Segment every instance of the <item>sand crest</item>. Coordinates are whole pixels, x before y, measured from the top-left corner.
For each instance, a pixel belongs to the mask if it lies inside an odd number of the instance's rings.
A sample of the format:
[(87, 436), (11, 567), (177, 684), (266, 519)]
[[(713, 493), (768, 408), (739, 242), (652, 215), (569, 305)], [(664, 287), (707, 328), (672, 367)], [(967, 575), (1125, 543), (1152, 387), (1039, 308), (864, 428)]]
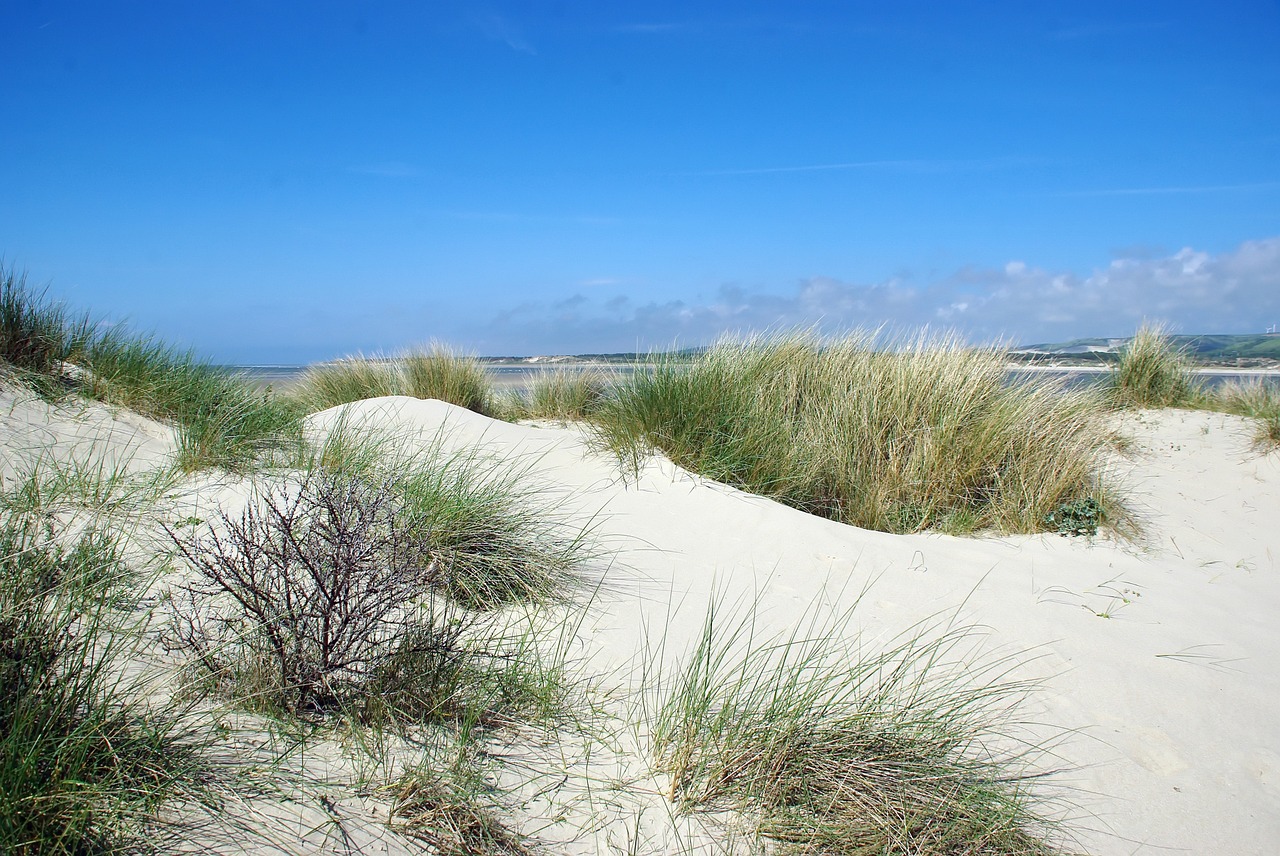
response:
[[(707, 604), (716, 593), (756, 603), (762, 634), (797, 625), (817, 603), (858, 604), (858, 625), (868, 646), (925, 622), (953, 621), (984, 627), (983, 650), (993, 656), (1014, 655), (1012, 677), (1038, 680), (1025, 714), (1060, 735), (1050, 759), (1076, 815), (1071, 823), (1083, 850), (1105, 856), (1141, 853), (1249, 854), (1273, 852), (1280, 839), (1280, 638), (1272, 624), (1280, 603), (1280, 456), (1251, 451), (1247, 421), (1233, 416), (1180, 410), (1144, 411), (1121, 419), (1133, 448), (1114, 462), (1146, 527), (1137, 543), (1050, 535), (961, 538), (938, 535), (889, 535), (826, 521), (693, 475), (657, 457), (629, 478), (576, 427), (504, 424), (437, 401), (383, 397), (325, 411), (308, 418), (310, 436), (321, 439), (339, 423), (352, 432), (379, 432), (406, 446), (483, 452), (535, 479), (567, 521), (588, 526), (612, 558), (599, 568), (605, 582), (577, 641), (585, 670), (622, 693), (647, 633), (663, 627), (668, 649), (681, 652), (698, 635)], [(53, 454), (65, 460), (94, 450), (139, 468), (173, 455), (172, 432), (156, 423), (95, 405), (71, 408), (46, 405), (24, 394), (5, 392), (0, 413), (6, 479), (18, 455)], [(530, 816), (555, 852), (606, 853), (629, 837), (645, 839), (650, 852), (675, 852), (682, 835), (710, 845), (714, 828), (681, 826), (661, 810), (661, 781), (646, 781), (643, 757), (608, 761), (626, 769), (635, 794), (618, 794), (610, 817), (604, 801), (573, 803), (560, 824)], [(206, 505), (247, 501), (249, 484), (196, 479), (187, 490)], [(562, 785), (564, 793), (590, 791), (589, 777), (603, 774), (575, 762)], [(296, 852), (331, 845), (303, 836)], [(393, 840), (370, 832), (383, 848), (396, 852)]]

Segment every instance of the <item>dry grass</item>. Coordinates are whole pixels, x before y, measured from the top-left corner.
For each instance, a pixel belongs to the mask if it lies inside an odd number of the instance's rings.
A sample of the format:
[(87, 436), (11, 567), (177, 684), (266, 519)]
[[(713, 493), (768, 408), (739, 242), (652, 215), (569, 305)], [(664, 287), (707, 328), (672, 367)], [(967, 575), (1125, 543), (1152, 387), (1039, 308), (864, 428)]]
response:
[(535, 379), (526, 395), (521, 398), (516, 413), (522, 418), (558, 420), (563, 421), (580, 421), (589, 419), (599, 410), (608, 394), (614, 379), (610, 375), (597, 369), (561, 369), (544, 372)]
[(1110, 392), (1115, 402), (1122, 407), (1166, 407), (1190, 404), (1198, 389), (1187, 356), (1173, 347), (1164, 328), (1157, 325), (1145, 325), (1139, 330), (1121, 353), (1119, 363), (1110, 378)]
[(405, 395), (423, 399), (436, 399), (486, 415), (493, 415), (496, 401), (490, 380), (482, 365), (476, 359), (456, 353), (442, 346), (436, 345), (425, 351), (410, 351), (396, 358), (363, 357), (359, 356), (313, 366), (302, 377), (291, 395), (309, 412), (371, 398), (392, 395)]
[(657, 358), (654, 370), (623, 380), (594, 417), (602, 443), (633, 464), (653, 448), (694, 472), (773, 497), (801, 509), (867, 528), (898, 532), (935, 528), (953, 532), (1042, 530), (1046, 516), (1064, 503), (1092, 496), (1115, 523), (1124, 515), (1103, 481), (1102, 465), (1108, 439), (1097, 394), (1070, 390), (1049, 378), (1009, 384), (1001, 351), (969, 347), (954, 337), (919, 338), (890, 347), (864, 334), (828, 341), (804, 334), (723, 341), (690, 364)]
[[(656, 767), (669, 777), (668, 796), (681, 812), (737, 812), (758, 835), (778, 843), (778, 852), (837, 854), (841, 856), (1057, 855), (1060, 830), (1040, 813), (1027, 756), (1038, 751), (1004, 733), (1015, 704), (1029, 687), (1003, 679), (1010, 663), (986, 661), (974, 651), (970, 631), (917, 629), (880, 653), (867, 653), (857, 642), (852, 612), (832, 615), (813, 610), (809, 621), (786, 636), (765, 638), (757, 630), (754, 611), (736, 613), (713, 601), (697, 645), (674, 677), (649, 681), (662, 684), (661, 700), (649, 722)], [(1024, 746), (1010, 754), (994, 746)]]

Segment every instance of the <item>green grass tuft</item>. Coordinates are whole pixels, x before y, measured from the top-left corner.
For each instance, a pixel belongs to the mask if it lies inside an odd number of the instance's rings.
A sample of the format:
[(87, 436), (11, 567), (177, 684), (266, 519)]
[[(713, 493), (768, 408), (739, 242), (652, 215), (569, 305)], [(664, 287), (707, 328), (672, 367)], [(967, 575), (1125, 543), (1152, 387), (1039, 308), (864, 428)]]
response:
[(1212, 390), (1202, 390), (1194, 402), (1196, 407), (1244, 416), (1254, 420), (1254, 445), (1259, 452), (1266, 453), (1280, 448), (1280, 386), (1276, 382), (1262, 379), (1256, 379), (1248, 382), (1232, 381)]
[(852, 613), (821, 618), (815, 611), (808, 623), (782, 638), (758, 639), (753, 613), (725, 616), (723, 604), (711, 603), (698, 644), (664, 690), (649, 732), (658, 769), (669, 777), (667, 796), (681, 811), (734, 811), (745, 817), (757, 835), (777, 842), (783, 852), (888, 856), (892, 854), (1055, 854), (1054, 825), (1039, 816), (1029, 782), (1035, 777), (1021, 757), (1002, 754), (992, 747), (1009, 742), (1001, 727), (1026, 686), (999, 679), (1007, 664), (992, 664), (985, 673), (974, 665), (965, 630), (932, 635), (921, 629), (882, 654), (867, 654), (850, 634)]
[(1120, 354), (1119, 362), (1110, 377), (1110, 392), (1114, 402), (1123, 407), (1156, 407), (1189, 406), (1198, 390), (1186, 354), (1173, 347), (1165, 330), (1159, 326), (1147, 325), (1140, 328)]
[(43, 395), (55, 395), (63, 391), (63, 364), (78, 351), (89, 337), (92, 326), (87, 316), (74, 317), (63, 305), (48, 300), (44, 291), (31, 289), (27, 284), (26, 275), (9, 268), (0, 270), (0, 359), (14, 367), (23, 381)]
[(178, 468), (188, 472), (216, 466), (238, 473), (254, 469), (264, 455), (280, 451), (292, 455), (300, 438), (301, 413), (289, 402), (260, 391), (245, 380), (194, 356), (119, 325), (108, 327), (93, 323), (88, 316), (73, 317), (64, 307), (27, 288), (24, 277), (8, 271), (0, 284), (0, 357), (15, 367), (26, 384), (42, 395), (77, 393), (172, 424), (177, 428), (179, 444)]
[(7, 510), (0, 519), (0, 851), (7, 853), (107, 853), (145, 849), (160, 806), (170, 798), (199, 796), (203, 766), (196, 743), (190, 741), (174, 715), (144, 707), (121, 675), (121, 662), (129, 656), (132, 634), (121, 619), (134, 579), (123, 564), (115, 540), (103, 531), (93, 528), (65, 547), (49, 522)]
[(313, 412), (370, 398), (392, 395), (404, 395), (425, 399), (436, 399), (486, 415), (495, 415), (497, 405), (491, 382), (482, 365), (473, 358), (460, 355), (438, 345), (427, 351), (411, 351), (396, 359), (356, 357), (310, 367), (292, 393), (305, 409)]
[(177, 425), (180, 469), (189, 472), (216, 466), (234, 472), (250, 472), (264, 456), (273, 453), (294, 454), (299, 443), (302, 414), (291, 402), (258, 389), (237, 375), (156, 340), (135, 335), (118, 327), (99, 332), (84, 350), (83, 361), (89, 372), (88, 389), (93, 398)]
[(436, 344), (430, 350), (409, 352), (402, 357), (401, 369), (403, 373), (405, 393), (417, 398), (441, 400), (483, 415), (494, 415), (494, 395), (490, 378), (478, 360), (454, 352)]
[(612, 383), (612, 378), (599, 370), (591, 369), (556, 369), (538, 375), (522, 399), (518, 414), (522, 418), (568, 421), (581, 421), (589, 419), (599, 410), (608, 394)]
[(1069, 391), (1051, 379), (1008, 383), (1003, 356), (999, 350), (969, 348), (954, 337), (920, 338), (889, 350), (863, 334), (827, 341), (803, 334), (723, 341), (690, 362), (656, 358), (654, 369), (620, 381), (593, 418), (600, 441), (633, 467), (653, 448), (689, 470), (774, 498), (798, 508), (866, 528), (902, 532), (933, 528), (962, 533), (975, 530), (1040, 531), (1046, 515), (1064, 502), (1092, 497), (1104, 505), (1113, 523), (1123, 519), (1123, 511), (1101, 480), (1107, 437), (1097, 396), (1087, 391)]

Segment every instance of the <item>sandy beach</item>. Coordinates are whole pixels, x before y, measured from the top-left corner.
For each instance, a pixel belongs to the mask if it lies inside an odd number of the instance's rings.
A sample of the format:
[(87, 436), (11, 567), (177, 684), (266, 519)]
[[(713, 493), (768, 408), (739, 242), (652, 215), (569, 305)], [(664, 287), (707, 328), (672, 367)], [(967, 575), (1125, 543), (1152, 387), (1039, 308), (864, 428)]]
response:
[[(1280, 456), (1251, 450), (1247, 421), (1234, 416), (1172, 409), (1118, 415), (1116, 426), (1131, 442), (1111, 463), (1145, 529), (1137, 540), (1110, 537), (891, 535), (828, 521), (696, 476), (656, 456), (630, 479), (576, 427), (544, 423), (505, 424), (437, 401), (392, 396), (343, 406), (309, 416), (308, 433), (319, 441), (340, 424), (357, 434), (378, 434), (403, 446), (479, 453), (523, 473), (566, 526), (587, 528), (600, 549), (592, 571), (598, 585), (571, 644), (575, 669), (589, 682), (591, 705), (612, 724), (598, 741), (567, 730), (556, 738), (495, 735), (506, 763), (496, 775), (511, 795), (513, 823), (549, 852), (586, 854), (751, 852), (730, 816), (678, 815), (664, 799), (670, 786), (647, 758), (644, 727), (636, 727), (638, 664), (680, 660), (696, 640), (712, 599), (755, 614), (754, 632), (763, 638), (804, 625), (816, 611), (856, 607), (853, 628), (869, 651), (917, 628), (973, 627), (964, 650), (980, 679), (979, 664), (999, 662), (1008, 679), (1034, 682), (1017, 714), (1048, 750), (1034, 758), (1071, 849), (1096, 854), (1265, 854), (1280, 842), (1280, 735), (1274, 720), (1280, 693), (1280, 639), (1271, 622), (1280, 607)], [(224, 821), (242, 832), (192, 835), (192, 849), (298, 852), (421, 852), (416, 844), (389, 831), (377, 789), (344, 785), (353, 765), (339, 740), (319, 741), (290, 769), (294, 797), (224, 806)], [(49, 462), (100, 458), (139, 473), (174, 456), (174, 432), (164, 425), (99, 404), (51, 405), (11, 386), (0, 393), (0, 445), (6, 486), (39, 457)], [(238, 511), (253, 495), (249, 480), (200, 475), (178, 484), (160, 517)], [(264, 731), (250, 716), (220, 717), (236, 724), (226, 739), (231, 763), (254, 764)], [(155, 644), (149, 669), (175, 662)], [(166, 621), (159, 596), (155, 627)], [(324, 791), (327, 801), (297, 797)]]

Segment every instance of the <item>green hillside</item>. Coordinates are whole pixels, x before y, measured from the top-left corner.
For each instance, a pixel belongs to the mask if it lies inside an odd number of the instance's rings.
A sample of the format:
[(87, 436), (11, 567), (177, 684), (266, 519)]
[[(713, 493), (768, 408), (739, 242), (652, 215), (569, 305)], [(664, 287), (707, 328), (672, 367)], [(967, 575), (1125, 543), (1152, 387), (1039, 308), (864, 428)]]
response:
[[(1280, 333), (1264, 334), (1215, 334), (1173, 335), (1169, 337), (1174, 346), (1185, 351), (1196, 362), (1208, 364), (1234, 364), (1238, 361), (1252, 363), (1280, 362)], [(1025, 345), (1015, 349), (1013, 355), (1020, 359), (1062, 358), (1083, 362), (1112, 362), (1130, 340), (1126, 338), (1083, 338), (1062, 342)]]

